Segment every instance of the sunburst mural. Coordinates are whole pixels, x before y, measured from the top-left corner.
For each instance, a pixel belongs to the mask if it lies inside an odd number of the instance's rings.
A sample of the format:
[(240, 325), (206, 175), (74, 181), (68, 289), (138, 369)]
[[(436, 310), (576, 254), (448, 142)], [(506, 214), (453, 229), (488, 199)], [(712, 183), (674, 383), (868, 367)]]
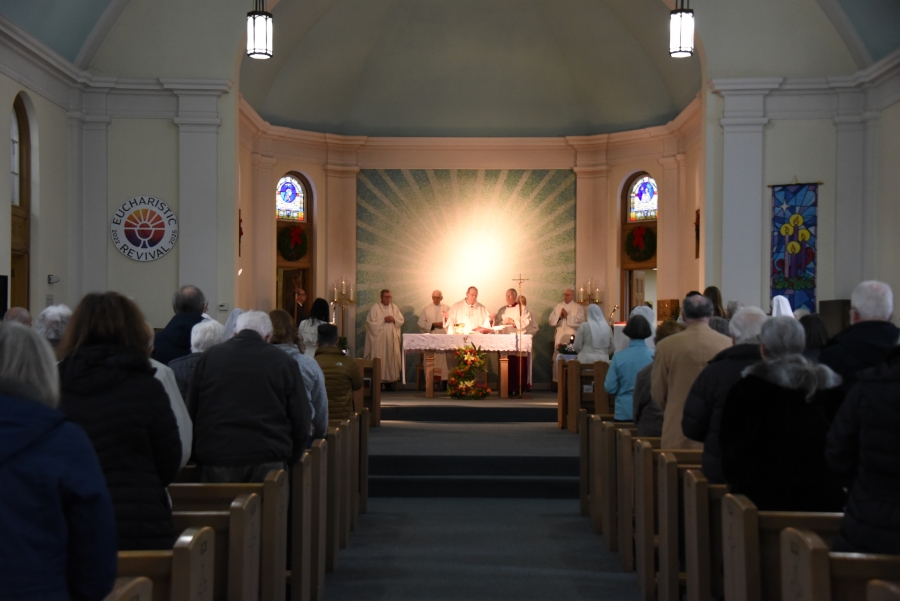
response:
[[(357, 183), (357, 349), (363, 349), (366, 315), (382, 288), (392, 289), (393, 299), (405, 316), (404, 332), (418, 332), (417, 324), (421, 310), (429, 303), (432, 290), (440, 289), (448, 306), (462, 300), (469, 285), (479, 288), (478, 300), (494, 314), (504, 303), (506, 289), (518, 286), (512, 278), (528, 278), (522, 287), (528, 307), (541, 327), (535, 339), (534, 383), (549, 382), (553, 332), (548, 322), (550, 310), (561, 300), (562, 289), (575, 285), (575, 174), (569, 170), (361, 170)], [(418, 356), (410, 356), (407, 371), (413, 373)]]

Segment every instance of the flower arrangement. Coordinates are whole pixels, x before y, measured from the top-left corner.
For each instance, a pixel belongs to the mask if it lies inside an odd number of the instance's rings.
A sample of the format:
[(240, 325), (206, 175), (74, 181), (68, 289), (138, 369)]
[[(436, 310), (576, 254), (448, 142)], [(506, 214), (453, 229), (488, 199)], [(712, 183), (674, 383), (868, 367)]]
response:
[(491, 389), (487, 385), (477, 382), (477, 374), (484, 369), (487, 354), (473, 344), (456, 349), (454, 354), (458, 361), (458, 366), (450, 370), (448, 382), (448, 395), (453, 398), (460, 399), (464, 398), (483, 399), (491, 393)]
[(574, 347), (571, 342), (566, 344), (559, 344), (556, 349), (558, 353), (566, 355), (573, 355), (577, 354)]

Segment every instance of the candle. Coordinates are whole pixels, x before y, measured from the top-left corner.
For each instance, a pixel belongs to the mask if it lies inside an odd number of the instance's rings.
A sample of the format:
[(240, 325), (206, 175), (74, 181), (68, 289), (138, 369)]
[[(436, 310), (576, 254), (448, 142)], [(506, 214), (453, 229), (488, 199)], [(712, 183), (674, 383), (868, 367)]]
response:
[(600, 302), (600, 289), (598, 286), (595, 290), (594, 301), (598, 303)]
[(583, 302), (584, 300), (584, 289), (582, 286), (579, 290), (578, 297), (578, 302)]
[(593, 289), (593, 282), (591, 277), (588, 282), (587, 290), (588, 292), (588, 296), (590, 296), (591, 292)]
[(336, 302), (338, 301), (338, 289), (336, 285), (335, 284), (333, 291), (333, 301)]
[(355, 300), (355, 291), (353, 286), (351, 285), (350, 289), (350, 293), (349, 300), (352, 302), (356, 301)]
[(341, 286), (341, 293), (342, 295), (346, 295), (347, 290), (346, 289), (346, 284), (345, 280), (342, 279)]

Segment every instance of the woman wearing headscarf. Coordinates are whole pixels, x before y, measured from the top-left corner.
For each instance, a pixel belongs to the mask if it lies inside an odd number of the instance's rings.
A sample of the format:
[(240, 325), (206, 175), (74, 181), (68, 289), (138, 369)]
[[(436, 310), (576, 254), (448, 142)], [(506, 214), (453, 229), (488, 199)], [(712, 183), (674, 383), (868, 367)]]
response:
[(244, 313), (244, 310), (240, 308), (234, 308), (230, 314), (226, 322), (222, 340), (223, 343), (229, 340), (234, 336), (236, 332), (237, 320), (240, 315)]
[(612, 331), (605, 319), (599, 305), (591, 304), (588, 308), (588, 320), (580, 325), (575, 335), (574, 347), (578, 355), (578, 362), (585, 364), (592, 364), (597, 361), (610, 362), (609, 355), (614, 351)]
[(790, 306), (789, 300), (784, 296), (779, 295), (772, 298), (772, 317), (786, 316), (794, 318), (794, 313)]
[(653, 349), (655, 348), (654, 338), (656, 334), (656, 315), (654, 311), (650, 306), (645, 305), (641, 305), (633, 308), (628, 318), (638, 315), (643, 316), (647, 321), (651, 329), (651, 335), (645, 341), (648, 348)]

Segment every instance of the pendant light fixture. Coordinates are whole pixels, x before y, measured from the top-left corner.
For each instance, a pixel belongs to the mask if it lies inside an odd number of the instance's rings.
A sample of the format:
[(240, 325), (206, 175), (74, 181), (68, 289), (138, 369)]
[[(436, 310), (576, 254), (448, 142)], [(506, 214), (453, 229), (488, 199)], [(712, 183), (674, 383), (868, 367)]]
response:
[(693, 10), (687, 7), (689, 0), (676, 0), (675, 9), (670, 14), (670, 56), (677, 58), (689, 57), (693, 54), (694, 31), (694, 17)]
[(265, 0), (255, 0), (255, 10), (247, 14), (247, 55), (252, 58), (257, 59), (267, 59), (271, 57), (273, 53), (273, 18), (271, 13), (267, 12)]

